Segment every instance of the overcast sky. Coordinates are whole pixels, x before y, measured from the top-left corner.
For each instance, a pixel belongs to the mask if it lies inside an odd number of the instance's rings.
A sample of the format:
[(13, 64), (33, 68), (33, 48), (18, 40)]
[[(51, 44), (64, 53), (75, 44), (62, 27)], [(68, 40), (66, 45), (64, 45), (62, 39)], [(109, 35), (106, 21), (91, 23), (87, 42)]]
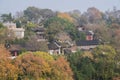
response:
[(44, 8), (48, 8), (53, 10), (56, 11), (62, 11), (62, 12), (66, 11), (70, 11), (76, 9), (80, 10), (82, 12), (86, 11), (89, 7), (95, 7), (99, 9), (101, 11), (112, 10), (114, 5), (115, 6), (116, 6), (117, 9), (120, 10), (120, 0), (0, 0), (0, 14), (4, 13), (8, 13), (10, 12), (14, 14), (18, 11), (22, 11), (26, 9), (27, 7), (32, 6), (33, 6), (44, 9)]

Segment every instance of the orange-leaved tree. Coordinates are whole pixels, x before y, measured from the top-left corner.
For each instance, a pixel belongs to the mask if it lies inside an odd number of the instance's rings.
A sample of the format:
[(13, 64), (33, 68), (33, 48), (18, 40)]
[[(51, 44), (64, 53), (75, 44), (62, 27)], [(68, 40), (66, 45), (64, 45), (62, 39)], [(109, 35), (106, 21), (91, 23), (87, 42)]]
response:
[(40, 51), (38, 55), (38, 52), (34, 53), (30, 52), (26, 52), (28, 53), (25, 53), (21, 55), (17, 58), (16, 59), (15, 64), (19, 67), (21, 74), (20, 72), (19, 78), (24, 79), (29, 79), (27, 80), (32, 79), (38, 80), (41, 79), (46, 79), (47, 77), (48, 74), (49, 76), (51, 68), (50, 67), (48, 63), (45, 59), (43, 59), (45, 58), (40, 56), (41, 52)]
[(0, 59), (0, 80), (17, 80), (18, 75), (17, 75), (19, 70), (12, 62), (12, 58), (11, 60), (9, 51), (6, 50), (3, 45), (0, 45), (0, 56), (1, 54)]
[(74, 20), (68, 13), (58, 13), (58, 15), (57, 16), (63, 19), (67, 20), (71, 22), (75, 21)]
[(66, 59), (62, 56), (61, 56), (57, 58), (57, 60), (52, 63), (52, 79), (50, 80), (73, 80), (73, 73), (69, 65), (69, 64)]
[(45, 52), (27, 52), (25, 53), (24, 53), (16, 58), (15, 61), (15, 65), (17, 65), (18, 66), (20, 70), (19, 77), (21, 79), (26, 79), (30, 80), (28, 79), (39, 80), (72, 80), (72, 75), (73, 75), (68, 63), (65, 59), (61, 57), (59, 59), (58, 57), (56, 61), (53, 57), (54, 56), (52, 56)]

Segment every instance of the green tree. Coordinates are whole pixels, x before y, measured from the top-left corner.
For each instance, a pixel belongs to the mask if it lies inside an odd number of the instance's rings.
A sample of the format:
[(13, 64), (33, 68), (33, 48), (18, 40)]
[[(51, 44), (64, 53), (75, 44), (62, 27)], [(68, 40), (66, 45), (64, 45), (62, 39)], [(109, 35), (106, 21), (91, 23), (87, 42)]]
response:
[(34, 7), (29, 7), (25, 10), (24, 11), (25, 16), (28, 20), (38, 24), (42, 22), (42, 21), (46, 21), (47, 19), (56, 15), (52, 10), (48, 9), (41, 9)]
[(29, 38), (27, 41), (26, 43), (25, 41), (25, 46), (29, 49), (34, 51), (34, 50), (47, 52), (48, 50), (47, 42), (45, 41), (38, 41), (37, 35), (36, 37), (35, 35), (30, 37)]
[[(51, 74), (51, 80), (73, 80), (73, 73), (69, 65), (69, 64), (66, 59), (62, 56), (58, 57), (52, 64), (52, 68), (51, 66), (52, 69)], [(61, 62), (62, 62), (62, 63), (61, 64)]]
[(0, 43), (4, 44), (6, 40), (11, 42), (11, 40), (12, 42), (15, 38), (14, 34), (12, 30), (9, 30), (5, 27), (1, 25), (0, 32)]
[(83, 52), (78, 52), (74, 54), (67, 55), (67, 58), (70, 63), (70, 65), (74, 73), (74, 79), (76, 80), (85, 79), (81, 77), (82, 74), (81, 73), (78, 69), (77, 66), (79, 58), (81, 58), (81, 53)]
[[(118, 63), (115, 58), (116, 56), (116, 52), (114, 48), (108, 45), (101, 45), (97, 47), (90, 52), (85, 52), (87, 51), (83, 52), (71, 53), (71, 54), (67, 56), (67, 58), (70, 63), (72, 69), (74, 73), (74, 76), (75, 80), (109, 80), (109, 79), (111, 80), (115, 75), (119, 75), (119, 65), (118, 66), (119, 61), (118, 59)], [(118, 71), (116, 71), (117, 69)]]
[(51, 41), (55, 39), (56, 39), (55, 36), (56, 35), (60, 33), (62, 31), (64, 31), (68, 33), (72, 38), (72, 39), (76, 39), (77, 38), (76, 31), (77, 31), (73, 23), (72, 23), (68, 21), (57, 17), (53, 17), (53, 18), (48, 19), (44, 25), (47, 29), (48, 40), (49, 39)]
[(93, 53), (92, 51), (94, 58), (95, 63), (96, 67), (95, 65), (96, 73), (96, 79), (101, 79), (106, 80), (111, 79), (115, 74), (115, 70), (114, 72), (115, 68), (115, 64), (116, 66), (115, 61), (116, 52), (115, 49), (108, 45), (101, 45), (99, 46), (93, 50)]
[(34, 20), (38, 20), (38, 17), (39, 19), (41, 15), (40, 14), (39, 15), (40, 11), (38, 8), (34, 7), (28, 7), (25, 11), (24, 9), (24, 14), (28, 19), (30, 21)]
[(7, 14), (3, 14), (1, 15), (3, 22), (9, 22), (13, 21), (13, 18), (11, 13)]

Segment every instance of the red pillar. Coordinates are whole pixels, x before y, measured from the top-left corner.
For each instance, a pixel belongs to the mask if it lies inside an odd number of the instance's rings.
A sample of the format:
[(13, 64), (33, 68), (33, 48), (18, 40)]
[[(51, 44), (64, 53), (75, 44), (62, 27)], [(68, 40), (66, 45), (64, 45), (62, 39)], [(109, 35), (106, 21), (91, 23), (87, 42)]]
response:
[(17, 56), (17, 52), (15, 50), (14, 55)]

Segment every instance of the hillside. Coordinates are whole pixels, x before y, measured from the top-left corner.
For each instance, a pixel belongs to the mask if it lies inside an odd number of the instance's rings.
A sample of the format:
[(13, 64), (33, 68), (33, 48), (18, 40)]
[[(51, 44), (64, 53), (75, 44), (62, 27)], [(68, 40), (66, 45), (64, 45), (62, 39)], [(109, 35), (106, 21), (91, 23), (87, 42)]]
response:
[(2, 14), (0, 17), (0, 54), (1, 54), (0, 61), (0, 80), (31, 80), (29, 79), (37, 80), (109, 80), (116, 79), (120, 77), (120, 65), (119, 67), (120, 59), (120, 14), (120, 10), (116, 10), (114, 9), (110, 11), (103, 12), (98, 9), (94, 7), (88, 8), (86, 12), (82, 13), (78, 10), (75, 10), (67, 12), (52, 11), (51, 9), (41, 9), (34, 7), (29, 7), (21, 12), (17, 12), (15, 16), (10, 13), (6, 14)]

